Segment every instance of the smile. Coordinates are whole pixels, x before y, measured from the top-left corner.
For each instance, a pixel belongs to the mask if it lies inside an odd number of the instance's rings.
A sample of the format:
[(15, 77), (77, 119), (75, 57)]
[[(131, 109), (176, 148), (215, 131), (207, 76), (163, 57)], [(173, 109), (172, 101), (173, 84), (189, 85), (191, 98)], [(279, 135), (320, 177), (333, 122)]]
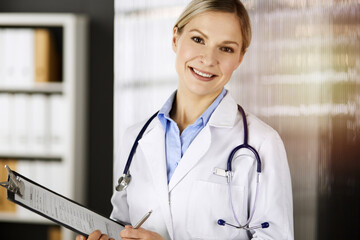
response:
[(211, 79), (212, 78), (216, 76), (217, 75), (214, 75), (210, 73), (208, 73), (202, 72), (194, 68), (190, 67), (191, 71), (197, 75), (203, 78)]

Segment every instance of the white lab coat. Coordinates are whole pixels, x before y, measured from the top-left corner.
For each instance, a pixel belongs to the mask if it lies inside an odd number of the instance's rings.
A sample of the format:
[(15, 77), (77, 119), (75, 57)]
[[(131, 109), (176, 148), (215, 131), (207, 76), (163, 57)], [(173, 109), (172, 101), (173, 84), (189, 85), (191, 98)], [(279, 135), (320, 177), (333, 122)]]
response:
[[(213, 174), (214, 167), (226, 169), (227, 159), (232, 149), (243, 143), (243, 125), (241, 116), (237, 109), (237, 104), (228, 93), (213, 113), (208, 123), (194, 140), (185, 153), (168, 184), (167, 181), (165, 151), (165, 132), (157, 117), (151, 122), (140, 141), (130, 168), (132, 179), (130, 184), (126, 190), (121, 192), (114, 192), (112, 199), (113, 211), (110, 217), (134, 224), (149, 210), (153, 210), (152, 214), (142, 227), (158, 233), (167, 239), (185, 240), (190, 239), (273, 239), (277, 240), (288, 239), (293, 240), (293, 217), (291, 181), (286, 154), (282, 141), (276, 131), (252, 115), (247, 113), (249, 136), (249, 144), (257, 150), (262, 160), (262, 171), (260, 179), (259, 192), (255, 213), (250, 227), (268, 221), (271, 227), (249, 232), (231, 227), (217, 225), (217, 220), (221, 218), (230, 223), (236, 224), (231, 208), (227, 178)], [(253, 206), (256, 184), (256, 162), (251, 152), (247, 150), (241, 150), (236, 153), (232, 163), (233, 174), (232, 189), (232, 196), (235, 210), (241, 224), (246, 222), (250, 210)], [(144, 124), (144, 121), (127, 129), (122, 157), (115, 159), (115, 166), (114, 173), (117, 180), (121, 176), (129, 153), (135, 138)]]

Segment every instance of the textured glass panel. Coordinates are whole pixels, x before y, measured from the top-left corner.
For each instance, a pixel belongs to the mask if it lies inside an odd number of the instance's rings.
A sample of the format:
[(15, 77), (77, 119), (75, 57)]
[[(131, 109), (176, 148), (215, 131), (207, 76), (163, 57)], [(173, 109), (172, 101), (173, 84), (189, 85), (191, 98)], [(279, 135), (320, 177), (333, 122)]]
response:
[(253, 28), (253, 40), (243, 63), (240, 67), (229, 87), (241, 104), (278, 130), (285, 143), (291, 170), (293, 187), (295, 232), (296, 239), (332, 239), (359, 238), (358, 226), (359, 222), (359, 180), (360, 170), (359, 166), (360, 144), (359, 134), (360, 58), (360, 1), (244, 1), (249, 9)]
[[(253, 113), (276, 129), (280, 134), (286, 147), (292, 178), (294, 206), (295, 240), (332, 239), (360, 239), (359, 221), (360, 217), (360, 81), (360, 0), (244, 0), (252, 21), (253, 39), (242, 63), (227, 87), (238, 102), (248, 111)], [(115, 123), (115, 158), (118, 153), (118, 144), (125, 128), (131, 124), (144, 119), (160, 108), (171, 92), (176, 89), (177, 79), (174, 64), (175, 57), (171, 49), (171, 41), (172, 27), (177, 17), (188, 1), (115, 0)]]

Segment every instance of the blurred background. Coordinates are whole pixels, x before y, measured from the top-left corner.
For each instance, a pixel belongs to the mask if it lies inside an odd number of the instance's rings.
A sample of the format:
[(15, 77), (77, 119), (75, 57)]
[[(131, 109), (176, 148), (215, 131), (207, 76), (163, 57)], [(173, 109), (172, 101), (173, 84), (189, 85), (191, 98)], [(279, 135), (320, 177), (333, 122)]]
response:
[[(242, 63), (227, 87), (236, 100), (248, 111), (258, 116), (278, 131), (284, 142), (287, 152), (292, 178), (294, 206), (295, 239), (301, 240), (330, 239), (360, 239), (359, 221), (360, 183), (360, 34), (360, 0), (243, 0), (251, 19), (253, 34), (253, 39)], [(143, 0), (131, 1), (115, 0), (115, 77), (114, 94), (115, 158), (125, 128), (136, 121), (144, 119), (161, 107), (177, 86), (177, 77), (174, 67), (174, 54), (171, 48), (171, 39), (172, 29), (178, 15), (189, 1), (185, 0), (169, 1), (150, 1)]]
[[(251, 18), (253, 38), (243, 62), (237, 70), (227, 88), (233, 96), (246, 110), (258, 116), (278, 131), (285, 144), (292, 178), (294, 209), (295, 240), (360, 239), (360, 162), (360, 0), (243, 0)], [(106, 0), (102, 1), (88, 0), (64, 1), (46, 0), (1, 0), (0, 12), (62, 12), (83, 13), (89, 17), (88, 82), (88, 120), (87, 157), (86, 200), (85, 205), (105, 215), (109, 215), (111, 211), (110, 198), (113, 190), (112, 159), (118, 156), (124, 130), (133, 123), (143, 120), (159, 109), (177, 86), (177, 77), (174, 65), (175, 56), (171, 48), (172, 29), (177, 17), (190, 0)], [(2, 222), (0, 226), (2, 232), (22, 228), (24, 236), (36, 235), (38, 239), (47, 239), (47, 226)]]

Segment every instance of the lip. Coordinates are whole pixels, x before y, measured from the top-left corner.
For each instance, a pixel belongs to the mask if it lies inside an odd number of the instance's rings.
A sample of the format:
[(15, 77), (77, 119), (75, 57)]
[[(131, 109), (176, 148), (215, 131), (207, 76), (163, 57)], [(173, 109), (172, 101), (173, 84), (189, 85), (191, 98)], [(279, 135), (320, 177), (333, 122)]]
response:
[(189, 67), (190, 71), (194, 77), (202, 81), (210, 81), (217, 77), (218, 76), (212, 73), (203, 71), (196, 68), (195, 68), (196, 70), (206, 74), (209, 74), (213, 76), (211, 77), (204, 77), (194, 72), (194, 68), (193, 67)]

